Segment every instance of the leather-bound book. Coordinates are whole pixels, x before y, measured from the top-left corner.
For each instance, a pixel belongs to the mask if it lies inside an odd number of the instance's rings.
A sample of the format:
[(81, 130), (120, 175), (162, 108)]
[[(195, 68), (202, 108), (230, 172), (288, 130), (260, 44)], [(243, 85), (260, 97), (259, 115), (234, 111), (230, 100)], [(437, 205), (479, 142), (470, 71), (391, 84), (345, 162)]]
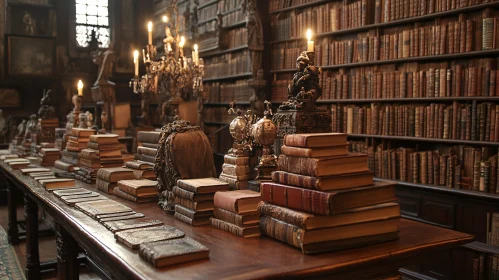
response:
[(197, 226), (206, 225), (210, 224), (210, 216), (202, 217), (191, 218), (182, 214), (179, 212), (175, 212), (174, 215), (175, 218), (183, 222), (192, 226)]
[(0, 158), (1, 161), (4, 161), (8, 159), (15, 159), (19, 158), (19, 155), (1, 155)]
[(258, 204), (261, 200), (261, 194), (250, 190), (237, 190), (235, 191), (231, 191), (219, 192), (215, 193), (214, 199), (214, 203), (217, 207), (239, 214), (257, 211)]
[(161, 132), (153, 131), (139, 131), (137, 134), (137, 141), (140, 143), (144, 143), (142, 142), (149, 143), (158, 144), (159, 141), (161, 136)]
[(122, 231), (115, 233), (115, 238), (121, 243), (133, 249), (137, 249), (141, 244), (152, 242), (174, 239), (184, 237), (184, 233), (181, 231), (171, 226), (166, 225), (162, 225), (162, 226), (142, 228)]
[(311, 190), (288, 186), (280, 184), (267, 182), (261, 183), (262, 200), (266, 202), (280, 206), (312, 213), (319, 215), (329, 215), (355, 208), (396, 201), (395, 190), (395, 184), (387, 182), (375, 182), (373, 186), (363, 187), (332, 192), (324, 192)]
[(155, 267), (162, 267), (185, 263), (207, 259), (209, 258), (209, 248), (190, 238), (187, 237), (183, 238), (144, 244), (140, 245), (139, 254), (140, 257)]
[(224, 157), (224, 163), (233, 165), (238, 166), (246, 166), (250, 164), (250, 157), (242, 157), (234, 156), (226, 154)]
[(284, 145), (292, 147), (301, 147), (305, 148), (324, 147), (337, 146), (342, 145), (346, 145), (347, 141), (347, 135), (343, 133), (315, 133), (311, 134), (289, 134), (284, 137)]
[(63, 195), (59, 197), (62, 200), (72, 199), (79, 198), (96, 197), (102, 196), (99, 193), (95, 192), (89, 192), (91, 193), (73, 194)]
[(278, 166), (278, 170), (308, 176), (319, 177), (337, 175), (348, 173), (362, 172), (369, 171), (367, 167), (367, 155), (355, 153), (350, 153), (349, 155), (343, 156), (319, 158), (309, 158), (288, 156), (281, 154), (279, 157)]
[(155, 157), (157, 152), (157, 149), (149, 148), (141, 146), (137, 147), (137, 152), (142, 155), (153, 156)]
[(250, 167), (249, 165), (243, 166), (238, 166), (225, 163), (222, 166), (222, 172), (227, 175), (241, 177), (247, 176), (251, 171), (250, 172)]
[(343, 156), (348, 154), (348, 148), (346, 145), (326, 147), (322, 148), (305, 148), (286, 146), (285, 145), (280, 148), (282, 153), (289, 156), (306, 157), (310, 158), (321, 157)]
[(135, 170), (134, 168), (133, 173), (134, 177), (136, 180), (147, 179), (152, 180), (156, 180), (157, 178), (157, 177), (153, 170)]
[(133, 220), (146, 217), (145, 216), (145, 215), (141, 213), (137, 213), (134, 212), (130, 213), (125, 214), (127, 215), (117, 216), (111, 216), (99, 218), (98, 221), (102, 223), (106, 222), (117, 221), (129, 220)]
[(91, 129), (79, 128), (73, 127), (72, 130), (72, 136), (83, 137), (88, 137), (95, 134), (95, 130)]
[(106, 201), (85, 202), (76, 204), (75, 207), (81, 211), (95, 219), (102, 215), (107, 215), (112, 214), (133, 212), (131, 208), (115, 201), (111, 200), (104, 200)]
[(156, 157), (155, 156), (151, 156), (140, 154), (139, 153), (140, 157), (140, 160), (143, 161), (154, 164), (156, 160)]
[(214, 206), (214, 202), (212, 201), (204, 201), (196, 202), (186, 199), (179, 197), (175, 197), (175, 203), (195, 211), (206, 211), (213, 210)]
[(199, 219), (213, 216), (213, 210), (201, 211), (195, 211), (193, 210), (177, 204), (176, 206), (175, 204), (175, 212), (177, 212), (191, 219)]
[(26, 168), (20, 169), (21, 173), (25, 175), (32, 173), (46, 172), (50, 172), (50, 169), (44, 168), (40, 168), (36, 167), (34, 168)]
[(105, 143), (107, 144), (102, 143), (88, 142), (87, 148), (94, 150), (97, 150), (101, 152), (104, 151), (115, 150), (119, 148), (116, 143)]
[(33, 179), (37, 181), (42, 180), (52, 179), (56, 179), (58, 178), (54, 176), (56, 175), (38, 175), (40, 176), (36, 176), (32, 177)]
[(116, 134), (100, 134), (96, 135), (91, 135), (89, 138), (91, 143), (92, 142), (102, 144), (118, 144), (118, 137), (120, 137)]
[(233, 212), (217, 207), (216, 206), (213, 212), (213, 216), (218, 219), (235, 225), (241, 227), (243, 227), (255, 225), (259, 223), (259, 214), (256, 210), (255, 212), (244, 213), (244, 215), (237, 214)]
[(229, 185), (225, 182), (214, 178), (203, 178), (199, 179), (183, 179), (176, 181), (179, 188), (195, 193), (200, 193), (198, 194), (205, 193), (203, 194), (210, 193), (214, 193), (218, 191), (224, 191), (229, 189)]
[(113, 193), (113, 189), (117, 186), (117, 183), (113, 183), (109, 182), (99, 179), (97, 179), (96, 182), (96, 187), (97, 189), (109, 194), (111, 194)]
[(153, 202), (158, 200), (158, 195), (157, 193), (155, 194), (143, 196), (139, 196), (139, 197), (129, 194), (128, 193), (121, 190), (121, 187), (117, 187), (113, 189), (113, 194), (118, 197), (131, 201), (135, 203), (144, 203)]
[(156, 143), (151, 143), (143, 142), (141, 143), (143, 147), (155, 149), (157, 150), (159, 147), (160, 146)]
[(142, 180), (122, 180), (118, 181), (117, 185), (120, 189), (120, 190), (133, 196), (141, 197), (143, 196), (156, 195), (158, 194), (157, 185), (157, 181), (148, 180), (144, 179)]
[(100, 168), (97, 172), (97, 178), (98, 178), (104, 181), (109, 182), (115, 183), (121, 180), (133, 180), (134, 178), (133, 174), (133, 170), (126, 168), (120, 167), (116, 167), (114, 168)]
[(76, 197), (70, 198), (64, 197), (64, 196), (60, 198), (63, 202), (71, 206), (73, 206), (77, 203), (89, 202), (100, 201), (104, 201), (108, 200), (108, 198), (100, 195), (96, 196), (86, 197)]
[(207, 194), (197, 194), (193, 192), (187, 191), (176, 186), (173, 189), (173, 193), (176, 197), (180, 197), (189, 200), (197, 202), (200, 201), (208, 201), (213, 200), (213, 196), (215, 196), (211, 193)]
[(163, 225), (163, 222), (160, 221), (147, 218), (140, 218), (142, 219), (126, 220), (114, 221), (102, 222), (103, 225), (109, 230), (113, 233), (114, 233), (125, 230), (136, 229), (141, 228), (154, 227)]
[(489, 192), (490, 176), (490, 161), (481, 161), (480, 164), (480, 170), (479, 187), (479, 191), (484, 192)]
[(350, 188), (371, 185), (373, 184), (373, 174), (371, 171), (355, 173), (350, 173), (325, 177), (314, 177), (301, 175), (282, 171), (276, 171), (272, 173), (272, 180), (275, 182), (286, 185), (290, 185), (310, 189), (326, 191)]
[(73, 136), (69, 136), (69, 141), (77, 143), (88, 143), (90, 141), (89, 138), (90, 137), (83, 137)]
[[(96, 215), (96, 219), (100, 221), (103, 219), (115, 218), (120, 217), (125, 217), (130, 216), (136, 214), (141, 214), (130, 210), (131, 211), (126, 211), (114, 213), (105, 213)], [(115, 202), (117, 201), (112, 201)]]
[(28, 161), (19, 161), (15, 162), (9, 162), (8, 164), (13, 170), (17, 170), (21, 169), (26, 168), (30, 165), (30, 162)]
[(47, 189), (54, 189), (67, 188), (71, 188), (75, 186), (75, 180), (73, 179), (46, 179), (44, 180), (40, 180), (38, 181), (41, 185)]
[(75, 188), (77, 189), (62, 190), (54, 191), (53, 193), (56, 197), (60, 197), (65, 195), (69, 195), (86, 194), (91, 193), (93, 192), (83, 188)]
[(211, 225), (217, 228), (231, 233), (237, 236), (245, 238), (256, 237), (260, 236), (260, 227), (257, 225), (254, 226), (240, 227), (236, 225), (220, 220), (216, 218), (210, 218), (210, 221)]
[(133, 161), (129, 161), (125, 163), (125, 166), (128, 168), (138, 170), (152, 170), (154, 166), (153, 164), (146, 162), (135, 160)]

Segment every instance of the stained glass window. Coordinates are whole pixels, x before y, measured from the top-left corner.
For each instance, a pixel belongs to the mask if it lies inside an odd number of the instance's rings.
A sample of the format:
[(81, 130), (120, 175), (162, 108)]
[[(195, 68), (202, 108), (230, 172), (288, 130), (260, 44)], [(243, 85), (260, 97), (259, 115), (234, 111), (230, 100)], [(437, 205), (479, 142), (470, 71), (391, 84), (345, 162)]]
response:
[(78, 47), (88, 47), (92, 34), (93, 30), (101, 48), (105, 48), (109, 47), (110, 40), (110, 36), (108, 0), (75, 0), (76, 8), (76, 41)]

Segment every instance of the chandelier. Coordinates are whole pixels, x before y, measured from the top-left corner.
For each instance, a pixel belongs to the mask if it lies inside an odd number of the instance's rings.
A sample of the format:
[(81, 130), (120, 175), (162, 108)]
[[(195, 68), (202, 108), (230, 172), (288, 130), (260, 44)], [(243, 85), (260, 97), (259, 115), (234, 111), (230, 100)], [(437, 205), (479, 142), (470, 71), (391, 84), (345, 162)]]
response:
[(152, 41), (152, 21), (148, 25), (148, 44), (142, 51), (143, 60), (146, 68), (146, 73), (140, 77), (139, 72), (139, 53), (136, 49), (134, 53), (135, 77), (130, 80), (130, 86), (135, 94), (139, 94), (150, 93), (157, 94), (169, 101), (179, 101), (190, 92), (195, 98), (203, 91), (202, 84), (204, 73), (204, 69), (203, 60), (199, 58), (198, 48), (196, 44), (193, 46), (192, 57), (189, 58), (184, 55), (184, 46), (186, 42), (185, 38), (179, 34), (177, 0), (171, 0), (167, 8), (167, 13), (163, 18), (165, 29), (164, 50), (164, 54), (159, 60), (153, 60), (157, 55), (157, 50)]

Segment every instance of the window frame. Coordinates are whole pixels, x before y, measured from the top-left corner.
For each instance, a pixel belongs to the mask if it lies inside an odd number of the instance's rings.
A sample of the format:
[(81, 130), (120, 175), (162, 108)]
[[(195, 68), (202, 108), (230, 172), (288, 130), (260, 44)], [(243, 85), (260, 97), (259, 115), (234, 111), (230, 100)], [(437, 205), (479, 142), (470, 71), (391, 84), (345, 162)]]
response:
[[(70, 42), (70, 45), (74, 51), (73, 53), (88, 51), (90, 47), (83, 47), (78, 44), (76, 34), (77, 36), (76, 29), (77, 25), (92, 26), (99, 27), (99, 25), (79, 24), (76, 21), (76, 0), (71, 0), (71, 19), (70, 34), (69, 38)], [(108, 0), (108, 24), (107, 28), (109, 28), (109, 35), (110, 45), (114, 42), (115, 33), (114, 32), (114, 0)], [(107, 49), (110, 47), (99, 47), (99, 49)]]

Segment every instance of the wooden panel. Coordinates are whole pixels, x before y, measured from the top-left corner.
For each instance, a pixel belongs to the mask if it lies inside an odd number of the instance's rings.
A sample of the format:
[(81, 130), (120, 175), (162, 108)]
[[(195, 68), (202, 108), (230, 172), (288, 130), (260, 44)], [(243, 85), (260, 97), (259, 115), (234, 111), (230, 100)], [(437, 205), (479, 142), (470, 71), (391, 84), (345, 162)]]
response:
[(404, 216), (405, 215), (413, 217), (419, 217), (420, 215), (420, 199), (418, 198), (408, 196), (404, 196), (398, 195), (401, 212)]
[(455, 209), (455, 204), (451, 201), (438, 200), (434, 200), (426, 198), (424, 199), (422, 204), (423, 206), (421, 218), (431, 223), (450, 228), (454, 228), (455, 220), (455, 215), (454, 217)]

